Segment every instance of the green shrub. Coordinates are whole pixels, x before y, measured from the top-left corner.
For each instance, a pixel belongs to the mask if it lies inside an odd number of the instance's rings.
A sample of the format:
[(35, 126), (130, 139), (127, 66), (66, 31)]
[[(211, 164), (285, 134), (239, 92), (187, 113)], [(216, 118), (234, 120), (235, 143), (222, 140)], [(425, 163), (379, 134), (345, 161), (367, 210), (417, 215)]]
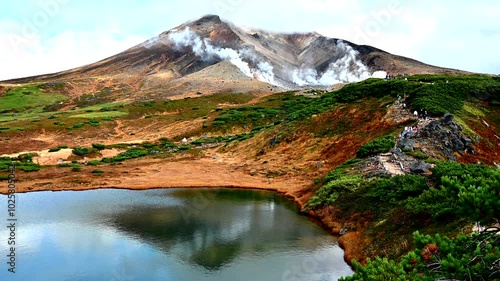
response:
[(149, 151), (145, 149), (141, 148), (132, 148), (112, 158), (104, 158), (100, 161), (103, 163), (112, 163), (121, 162), (126, 160), (138, 158), (143, 157), (149, 155)]
[(409, 197), (417, 197), (430, 188), (427, 178), (419, 175), (400, 175), (390, 178), (382, 178), (372, 181), (367, 187), (368, 190), (367, 195), (370, 197), (375, 198), (382, 202), (386, 202), (393, 205), (404, 204)]
[(35, 155), (33, 154), (25, 154), (23, 155), (18, 156), (20, 157), (14, 158), (4, 157), (0, 158), (0, 171), (9, 171), (10, 166), (15, 166), (17, 171), (18, 170), (19, 170), (27, 172), (39, 171), (41, 167), (40, 166), (39, 164), (33, 163), (31, 159)]
[(94, 148), (98, 150), (102, 150), (106, 149), (106, 145), (97, 143), (93, 143), (92, 146)]
[(96, 149), (80, 147), (75, 147), (72, 152), (76, 155), (81, 157), (86, 156), (91, 153), (96, 151), (94, 150)]
[(18, 155), (17, 159), (22, 162), (32, 162), (33, 157), (35, 157), (39, 155), (36, 153), (25, 153), (23, 154)]
[(18, 169), (27, 172), (33, 172), (38, 171), (42, 168), (41, 167), (39, 164), (26, 162), (24, 163), (23, 163), (16, 165), (16, 169)]
[(359, 148), (356, 154), (357, 158), (364, 158), (381, 153), (389, 152), (390, 151), (394, 148), (395, 144), (394, 140), (392, 136), (386, 136), (386, 137), (378, 139), (376, 139), (372, 141), (367, 143)]
[(165, 148), (169, 149), (173, 148), (177, 148), (177, 145), (175, 143), (171, 142), (165, 142), (167, 143), (163, 143), (162, 146)]
[(190, 143), (193, 145), (200, 146), (202, 146), (205, 142), (205, 140), (201, 139), (197, 139), (199, 140), (196, 140)]
[(431, 178), (435, 181), (437, 187), (442, 184), (441, 179), (445, 176), (450, 177), (454, 177), (463, 178), (467, 175), (471, 175), (483, 178), (488, 176), (491, 172), (491, 168), (485, 165), (477, 164), (462, 164), (455, 162), (448, 161), (450, 162), (442, 162), (435, 166), (432, 170), (432, 174)]
[(81, 171), (81, 167), (79, 166), (73, 166), (72, 169), (73, 172), (80, 172)]
[(61, 150), (62, 149), (66, 149), (69, 147), (66, 145), (62, 145), (58, 146), (59, 147), (49, 149), (49, 152), (56, 152)]
[(352, 192), (358, 189), (362, 181), (361, 176), (357, 176), (345, 175), (339, 177), (335, 179), (331, 179), (333, 177), (332, 174), (329, 178), (330, 180), (317, 191), (314, 196), (312, 196), (305, 206), (308, 208), (313, 208), (326, 206), (331, 205), (342, 195), (346, 193)]
[(154, 148), (158, 145), (146, 142), (141, 145), (145, 148), (152, 149), (150, 148)]
[(86, 122), (86, 123), (93, 127), (95, 127), (100, 126), (100, 122), (96, 119), (91, 119)]
[(418, 232), (414, 232), (414, 243), (416, 249), (407, 254), (399, 261), (395, 261), (377, 257), (373, 260), (368, 259), (367, 264), (363, 266), (354, 260), (355, 273), (351, 276), (342, 278), (339, 280), (348, 281), (381, 280), (410, 280), (414, 281), (447, 280), (500, 280), (500, 273), (498, 266), (498, 258), (500, 254), (500, 247), (494, 246), (498, 241), (499, 230), (477, 234), (468, 235), (460, 234), (456, 238), (451, 238), (437, 234), (433, 236), (427, 235), (422, 235)]
[(94, 174), (101, 175), (105, 172), (104, 171), (100, 170), (99, 170), (94, 170), (90, 173)]
[(500, 209), (500, 170), (482, 165), (468, 165), (451, 162), (439, 163), (433, 170), (433, 174), (431, 178), (435, 183), (435, 186), (424, 192), (419, 196), (408, 200), (408, 204), (407, 208), (415, 213), (423, 213), (431, 215), (435, 220), (448, 221), (458, 218), (466, 218), (484, 223), (499, 219)]
[(66, 128), (70, 130), (79, 129), (83, 127), (84, 127), (84, 123), (77, 123), (73, 125), (73, 126)]
[(103, 164), (99, 161), (97, 160), (90, 160), (92, 161), (88, 161), (87, 164), (89, 166), (95, 166)]
[(217, 120), (215, 121), (211, 124), (215, 127), (220, 127), (225, 125), (226, 124), (225, 121), (221, 121)]

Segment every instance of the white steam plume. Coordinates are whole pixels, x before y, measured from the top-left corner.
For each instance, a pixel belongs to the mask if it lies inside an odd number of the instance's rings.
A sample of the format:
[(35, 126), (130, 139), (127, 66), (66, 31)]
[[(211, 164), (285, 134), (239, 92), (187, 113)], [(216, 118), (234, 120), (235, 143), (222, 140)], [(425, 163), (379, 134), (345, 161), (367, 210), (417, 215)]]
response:
[(234, 65), (245, 75), (249, 77), (255, 78), (264, 82), (276, 85), (274, 77), (273, 66), (269, 63), (264, 61), (258, 62), (256, 68), (251, 68), (248, 62), (243, 60), (244, 56), (250, 57), (254, 56), (253, 60), (257, 60), (253, 54), (250, 56), (248, 50), (242, 50), (238, 51), (230, 48), (220, 48), (212, 45), (209, 39), (201, 39), (198, 35), (194, 33), (187, 27), (182, 31), (169, 34), (169, 39), (178, 47), (191, 47), (194, 54), (205, 60), (210, 60), (216, 58), (229, 61)]
[[(167, 38), (174, 43), (177, 48), (191, 48), (194, 54), (203, 60), (208, 61), (216, 59), (226, 60), (234, 65), (245, 75), (273, 85), (284, 87), (276, 79), (273, 69), (273, 65), (257, 56), (252, 48), (244, 48), (240, 50), (236, 50), (229, 48), (222, 48), (212, 45), (210, 39), (203, 39), (187, 27), (184, 30), (171, 32)], [(340, 83), (345, 83), (356, 82), (370, 78), (372, 76), (368, 69), (361, 61), (357, 59), (358, 52), (350, 46), (339, 39), (336, 46), (342, 55), (340, 59), (330, 64), (326, 71), (322, 73), (318, 73), (314, 68), (307, 67), (303, 67), (286, 71), (294, 84), (301, 87), (312, 86), (319, 86), (328, 87)]]
[(372, 74), (372, 78), (385, 79), (387, 77), (388, 73), (385, 71), (376, 71)]
[(339, 39), (337, 46), (344, 55), (344, 56), (329, 65), (328, 69), (323, 74), (319, 75), (315, 69), (307, 68), (292, 70), (292, 81), (299, 86), (330, 86), (334, 84), (356, 82), (370, 78), (371, 75), (366, 66), (355, 57), (359, 54), (353, 48)]

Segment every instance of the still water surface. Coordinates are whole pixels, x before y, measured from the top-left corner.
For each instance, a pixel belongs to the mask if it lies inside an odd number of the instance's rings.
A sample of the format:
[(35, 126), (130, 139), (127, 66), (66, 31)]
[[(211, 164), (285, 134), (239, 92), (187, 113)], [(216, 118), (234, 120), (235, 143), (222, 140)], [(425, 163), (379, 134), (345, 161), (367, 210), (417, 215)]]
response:
[[(170, 189), (138, 191), (104, 189), (91, 191), (73, 192), (45, 192), (17, 194), (16, 273), (12, 274), (7, 271), (7, 240), (9, 233), (5, 226), (0, 229), (0, 280), (29, 280), (52, 281), (62, 280), (117, 281), (152, 281), (157, 280), (190, 281), (202, 280), (233, 281), (301, 280), (322, 281), (336, 280), (341, 276), (351, 275), (352, 271), (343, 260), (343, 251), (338, 247), (336, 239), (303, 216), (299, 215), (294, 205), (280, 196), (267, 191), (211, 189)], [(0, 224), (7, 224), (6, 196), (1, 195)]]

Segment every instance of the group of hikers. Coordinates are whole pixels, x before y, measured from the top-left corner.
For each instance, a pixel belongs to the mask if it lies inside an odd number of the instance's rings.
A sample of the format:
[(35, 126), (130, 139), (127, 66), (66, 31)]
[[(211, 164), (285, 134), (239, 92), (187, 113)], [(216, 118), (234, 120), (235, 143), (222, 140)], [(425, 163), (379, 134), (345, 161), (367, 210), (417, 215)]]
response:
[[(427, 112), (422, 109), (421, 110), (419, 115), (419, 113), (416, 109), (413, 113), (413, 114), (417, 119), (421, 119), (428, 120), (429, 116)], [(398, 96), (397, 103), (402, 104), (403, 109), (406, 110), (407, 110), (407, 106), (405, 102), (406, 98), (407, 97), (403, 98), (399, 95)]]
[(416, 109), (413, 114), (416, 118), (420, 118), (426, 120), (428, 120), (428, 116), (429, 118), (427, 111), (421, 110), (421, 111), (420, 115)]
[(417, 126), (411, 127), (411, 126), (409, 127), (405, 127), (404, 131), (401, 133), (400, 137), (403, 139), (411, 137), (418, 132), (418, 128)]
[[(404, 131), (401, 133), (400, 137), (404, 139), (404, 138), (408, 138), (414, 136), (418, 131), (418, 127), (416, 126), (412, 126), (408, 127), (405, 127)], [(416, 110), (413, 113), (414, 117), (418, 119), (428, 120), (429, 118), (428, 112), (421, 108), (420, 113)], [(411, 112), (407, 106), (405, 102), (406, 98), (406, 95), (404, 98), (399, 95), (398, 96), (397, 103), (402, 104), (403, 109), (408, 111), (406, 112)]]

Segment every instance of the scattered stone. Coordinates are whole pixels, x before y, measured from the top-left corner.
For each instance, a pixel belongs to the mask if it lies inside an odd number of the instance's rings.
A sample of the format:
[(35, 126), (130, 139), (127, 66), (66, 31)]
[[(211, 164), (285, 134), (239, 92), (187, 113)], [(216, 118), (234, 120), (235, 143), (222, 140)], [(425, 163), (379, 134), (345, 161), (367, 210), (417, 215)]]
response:
[(339, 235), (342, 236), (348, 233), (348, 229), (345, 227), (344, 227), (340, 230)]
[(404, 156), (404, 154), (402, 150), (398, 147), (396, 148), (391, 151), (392, 156), (394, 156), (394, 158), (399, 158), (403, 156)]
[(398, 148), (403, 151), (413, 151), (415, 144), (415, 140), (411, 139), (407, 139), (405, 138), (400, 140), (399, 140), (397, 144), (397, 148)]
[(274, 137), (270, 140), (270, 146), (272, 146), (272, 147), (276, 145), (277, 143), (277, 137), (276, 136)]
[(432, 167), (431, 164), (426, 163), (422, 161), (416, 161), (418, 162), (413, 162), (409, 164), (409, 168), (411, 173), (414, 174), (423, 174), (429, 172)]

